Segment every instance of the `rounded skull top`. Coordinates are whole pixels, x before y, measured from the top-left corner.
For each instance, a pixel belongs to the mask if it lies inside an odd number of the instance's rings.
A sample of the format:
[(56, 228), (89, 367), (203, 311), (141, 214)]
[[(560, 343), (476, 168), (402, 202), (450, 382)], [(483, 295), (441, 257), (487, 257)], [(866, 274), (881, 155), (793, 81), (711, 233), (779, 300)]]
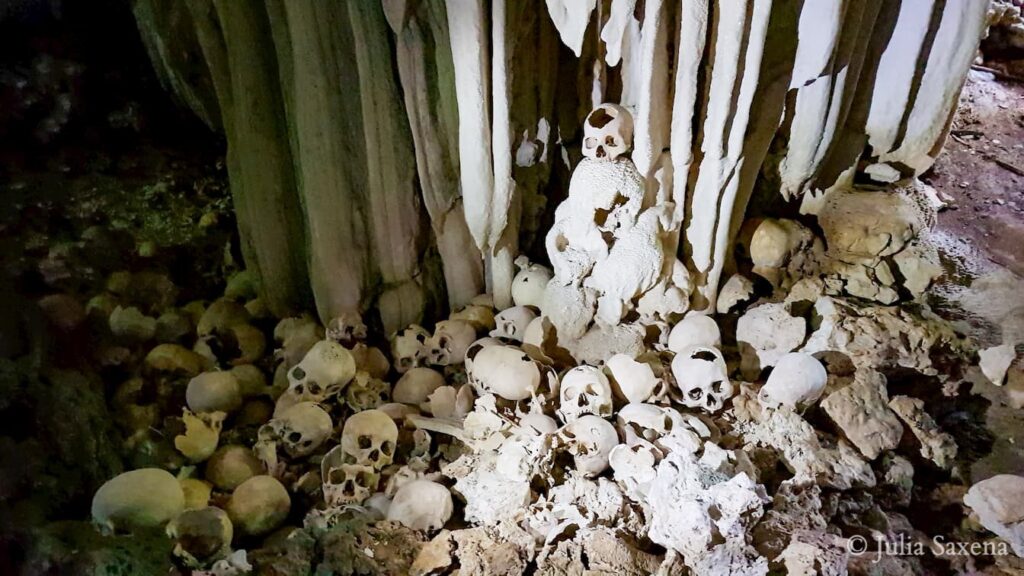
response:
[(595, 108), (587, 117), (584, 124), (584, 139), (582, 152), (587, 158), (604, 161), (614, 160), (631, 149), (633, 138), (633, 119), (628, 110), (618, 104), (604, 103)]

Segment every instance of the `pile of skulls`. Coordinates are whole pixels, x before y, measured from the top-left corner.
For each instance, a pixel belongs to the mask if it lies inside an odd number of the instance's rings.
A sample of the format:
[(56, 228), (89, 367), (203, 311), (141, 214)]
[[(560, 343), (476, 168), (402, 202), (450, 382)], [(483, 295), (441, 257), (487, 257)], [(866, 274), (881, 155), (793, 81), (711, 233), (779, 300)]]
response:
[[(513, 289), (514, 306), (497, 312), (485, 294), (428, 330), (413, 324), (375, 347), (358, 316), (338, 318), (325, 329), (308, 317), (283, 319), (267, 332), (276, 345), (269, 356), (256, 305), (233, 296), (164, 313), (156, 324), (168, 326), (172, 314), (195, 319), (191, 349), (178, 341), (161, 342), (144, 354), (140, 375), (125, 382), (114, 397), (121, 414), (137, 429), (128, 442), (138, 451), (153, 452), (151, 429), (173, 430), (174, 457), (114, 477), (94, 495), (93, 518), (109, 531), (165, 525), (180, 563), (202, 574), (225, 576), (259, 571), (260, 548), (283, 534), (322, 534), (355, 518), (422, 534), (410, 574), (579, 573), (579, 566), (628, 574), (765, 574), (771, 569), (835, 575), (857, 566), (846, 545), (854, 535), (891, 538), (909, 531), (917, 537), (904, 512), (918, 499), (951, 491), (948, 483), (916, 496), (914, 474), (924, 466), (940, 474), (957, 464), (957, 443), (936, 421), (924, 399), (890, 393), (886, 373), (904, 369), (933, 378), (947, 378), (934, 362), (962, 344), (946, 324), (917, 312), (830, 294), (825, 280), (810, 277), (792, 283), (784, 296), (739, 298), (718, 318), (692, 313), (671, 324), (666, 337), (655, 331), (639, 354), (617, 353), (595, 363), (575, 358), (541, 307), (549, 270), (523, 260)], [(985, 527), (1020, 546), (1019, 518), (1001, 513), (999, 494), (980, 485), (966, 497)], [(168, 420), (139, 394), (145, 379), (184, 384), (182, 416)], [(112, 305), (108, 320), (122, 342), (140, 337), (151, 343), (157, 331), (139, 310)], [(909, 571), (917, 559), (889, 559)]]

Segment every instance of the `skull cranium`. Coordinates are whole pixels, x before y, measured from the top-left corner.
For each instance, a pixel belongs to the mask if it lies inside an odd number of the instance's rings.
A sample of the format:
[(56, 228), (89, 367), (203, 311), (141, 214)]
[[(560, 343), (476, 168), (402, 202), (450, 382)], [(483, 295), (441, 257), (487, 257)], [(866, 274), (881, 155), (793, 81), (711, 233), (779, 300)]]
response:
[(725, 401), (732, 397), (735, 388), (728, 378), (728, 370), (721, 352), (715, 348), (699, 346), (695, 346), (682, 351), (674, 357), (672, 364), (672, 371), (681, 395), (679, 401), (688, 407), (704, 409), (710, 413), (715, 413), (723, 407)]
[(564, 422), (569, 423), (586, 414), (592, 414), (603, 418), (611, 416), (613, 411), (612, 388), (608, 379), (600, 369), (592, 366), (582, 365), (569, 370), (562, 378), (559, 392), (560, 405), (558, 411), (558, 415)]
[(379, 410), (373, 409), (354, 414), (345, 421), (341, 437), (341, 447), (345, 463), (369, 466), (378, 470), (391, 463), (395, 454), (398, 438), (398, 429), (393, 420), (385, 413)]
[(610, 161), (625, 153), (631, 148), (633, 137), (633, 120), (631, 115), (624, 107), (614, 104), (606, 103), (598, 106), (588, 115), (584, 124), (584, 130), (583, 155), (594, 160)]

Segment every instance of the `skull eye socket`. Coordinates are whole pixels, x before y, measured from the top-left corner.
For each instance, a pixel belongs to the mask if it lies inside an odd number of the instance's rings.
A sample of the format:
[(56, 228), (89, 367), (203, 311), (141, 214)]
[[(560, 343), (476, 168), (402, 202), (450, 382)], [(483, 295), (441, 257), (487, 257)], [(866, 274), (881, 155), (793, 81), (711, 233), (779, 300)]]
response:
[(303, 385), (299, 384), (295, 386), (294, 391), (298, 394), (303, 394), (305, 389)]
[(293, 431), (287, 435), (287, 440), (294, 444), (298, 444), (302, 440), (302, 436), (300, 432)]
[(357, 477), (357, 481), (361, 487), (369, 488), (375, 484), (375, 476), (368, 472), (361, 472)]
[(393, 454), (394, 446), (391, 441), (385, 441), (381, 446), (380, 450), (384, 455), (389, 457)]
[(364, 435), (360, 435), (357, 440), (357, 444), (359, 448), (365, 450), (371, 448), (373, 444), (372, 442), (372, 438), (368, 436)]
[(603, 143), (607, 146), (616, 146), (616, 142), (615, 138), (611, 135), (607, 135)]
[(695, 359), (712, 362), (717, 359), (716, 355), (712, 352), (707, 350), (699, 350), (691, 353), (691, 359)]
[(329, 471), (328, 476), (328, 482), (331, 484), (341, 484), (345, 479), (345, 475), (343, 471), (339, 468), (334, 468)]
[(599, 142), (597, 138), (589, 137), (584, 140), (584, 145), (586, 149), (593, 149), (598, 146)]
[(698, 401), (703, 397), (703, 390), (694, 388), (688, 392), (688, 396), (691, 400)]
[(722, 391), (722, 386), (723, 382), (719, 380), (720, 381), (716, 381), (712, 382), (711, 387), (712, 392), (716, 394), (720, 394)]
[(323, 390), (318, 383), (314, 381), (309, 383), (308, 386), (309, 392), (312, 394), (318, 394)]
[(297, 380), (301, 380), (305, 378), (306, 374), (304, 370), (299, 366), (296, 366), (292, 371), (292, 377)]

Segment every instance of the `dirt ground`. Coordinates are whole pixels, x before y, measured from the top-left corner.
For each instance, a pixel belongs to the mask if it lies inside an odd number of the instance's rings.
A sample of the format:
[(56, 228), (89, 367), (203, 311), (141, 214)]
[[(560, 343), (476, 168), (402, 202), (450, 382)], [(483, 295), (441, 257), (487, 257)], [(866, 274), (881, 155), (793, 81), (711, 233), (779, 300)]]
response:
[(1024, 276), (1024, 84), (998, 80), (990, 73), (971, 70), (945, 149), (934, 167), (921, 178), (953, 200), (951, 209), (940, 214), (937, 232), (966, 240), (970, 246), (994, 262), (1020, 276)]

